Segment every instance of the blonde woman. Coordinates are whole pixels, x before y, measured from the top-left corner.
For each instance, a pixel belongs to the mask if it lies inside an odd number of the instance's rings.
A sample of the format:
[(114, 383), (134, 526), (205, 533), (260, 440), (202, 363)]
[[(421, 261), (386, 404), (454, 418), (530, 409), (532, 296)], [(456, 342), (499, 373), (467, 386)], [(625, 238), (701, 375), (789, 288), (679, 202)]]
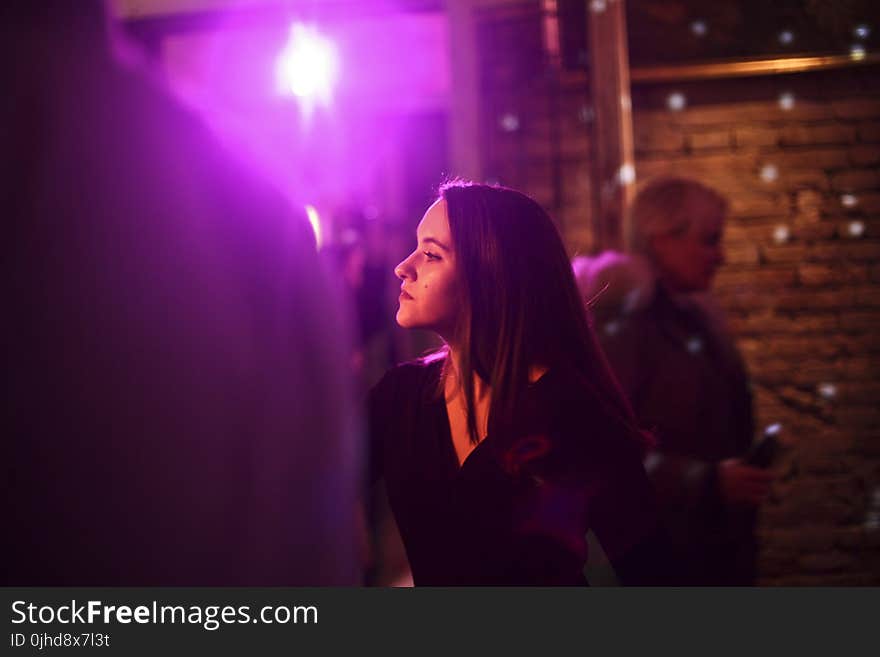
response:
[(723, 259), (721, 240), (729, 204), (718, 192), (692, 179), (664, 178), (649, 182), (635, 197), (630, 216), (632, 254), (607, 253), (595, 259), (574, 263), (582, 293), (591, 303), (591, 311), (604, 351), (633, 405), (640, 423), (655, 430), (659, 447), (650, 452), (645, 462), (663, 506), (663, 516), (676, 556), (669, 570), (677, 585), (750, 585), (755, 583), (756, 544), (754, 531), (756, 510), (767, 496), (772, 477), (768, 471), (748, 465), (743, 459), (753, 442), (754, 425), (748, 379), (744, 364), (716, 306), (706, 294)]

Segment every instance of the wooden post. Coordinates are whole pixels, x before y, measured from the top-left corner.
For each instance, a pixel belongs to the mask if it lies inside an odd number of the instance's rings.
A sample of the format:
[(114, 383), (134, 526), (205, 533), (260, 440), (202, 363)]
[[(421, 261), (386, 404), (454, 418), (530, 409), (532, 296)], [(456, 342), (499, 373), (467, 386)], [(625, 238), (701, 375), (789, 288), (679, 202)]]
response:
[(622, 249), (624, 245), (626, 209), (632, 198), (635, 178), (635, 168), (625, 8), (624, 0), (585, 0), (588, 4), (587, 18), (590, 50), (590, 88), (594, 111), (593, 160), (593, 216), (591, 221), (597, 249)]
[(449, 20), (452, 87), (453, 91), (450, 96), (450, 149), (451, 171), (453, 175), (482, 182), (483, 174), (480, 153), (477, 146), (480, 142), (479, 123), (479, 112), (480, 108), (476, 32), (473, 2), (469, 0), (446, 0), (447, 14)]

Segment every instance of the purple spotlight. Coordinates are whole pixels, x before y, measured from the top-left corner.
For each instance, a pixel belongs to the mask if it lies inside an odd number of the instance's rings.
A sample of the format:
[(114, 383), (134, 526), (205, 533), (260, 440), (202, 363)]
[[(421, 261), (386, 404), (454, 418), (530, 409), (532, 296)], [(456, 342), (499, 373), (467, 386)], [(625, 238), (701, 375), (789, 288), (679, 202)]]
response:
[(312, 26), (294, 22), (290, 30), (290, 36), (276, 63), (276, 80), (279, 93), (297, 97), (307, 114), (317, 105), (327, 106), (331, 102), (333, 86), (336, 81), (338, 70), (337, 50), (333, 43), (321, 34)]

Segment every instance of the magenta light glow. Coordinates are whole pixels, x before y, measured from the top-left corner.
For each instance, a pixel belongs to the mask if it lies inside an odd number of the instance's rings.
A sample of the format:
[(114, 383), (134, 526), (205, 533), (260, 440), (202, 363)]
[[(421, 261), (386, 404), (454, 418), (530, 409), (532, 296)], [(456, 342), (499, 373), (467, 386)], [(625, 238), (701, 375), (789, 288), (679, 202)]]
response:
[(299, 99), (305, 112), (309, 113), (317, 105), (328, 106), (332, 99), (332, 91), (338, 75), (338, 64), (337, 49), (331, 41), (320, 34), (314, 27), (295, 22), (291, 27), (289, 40), (276, 61), (276, 79), (278, 91), (283, 94), (291, 94)]
[(315, 236), (317, 247), (320, 251), (323, 245), (323, 233), (321, 221), (321, 218), (315, 206), (308, 204), (304, 206), (307, 217)]
[(318, 22), (319, 18), (293, 18), (281, 11), (261, 21), (240, 19), (234, 11), (226, 15), (215, 29), (170, 35), (162, 41), (162, 62), (175, 90), (196, 108), (228, 145), (268, 174), (298, 207), (311, 202), (320, 214), (326, 240), (332, 228), (332, 210), (342, 197), (354, 193), (388, 213), (387, 207), (401, 202), (387, 183), (405, 169), (409, 155), (400, 149), (414, 137), (423, 118), (445, 116), (451, 107), (450, 36), (445, 11), (381, 13)]

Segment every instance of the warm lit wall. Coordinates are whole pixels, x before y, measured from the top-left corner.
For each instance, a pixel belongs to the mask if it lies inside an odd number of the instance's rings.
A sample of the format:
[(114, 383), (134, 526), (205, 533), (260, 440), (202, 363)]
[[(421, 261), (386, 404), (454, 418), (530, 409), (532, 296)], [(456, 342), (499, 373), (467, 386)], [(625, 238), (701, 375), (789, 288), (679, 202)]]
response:
[[(728, 262), (717, 277), (716, 292), (726, 308), (752, 375), (759, 423), (781, 422), (794, 447), (784, 462), (772, 499), (762, 512), (762, 581), (779, 584), (880, 584), (880, 341), (877, 328), (880, 315), (880, 70), (849, 69), (778, 77), (635, 87), (633, 93), (638, 179), (667, 172), (693, 176), (713, 185), (729, 196), (733, 209), (724, 244)], [(682, 93), (687, 103), (682, 111), (670, 111), (666, 101), (673, 92)]]

